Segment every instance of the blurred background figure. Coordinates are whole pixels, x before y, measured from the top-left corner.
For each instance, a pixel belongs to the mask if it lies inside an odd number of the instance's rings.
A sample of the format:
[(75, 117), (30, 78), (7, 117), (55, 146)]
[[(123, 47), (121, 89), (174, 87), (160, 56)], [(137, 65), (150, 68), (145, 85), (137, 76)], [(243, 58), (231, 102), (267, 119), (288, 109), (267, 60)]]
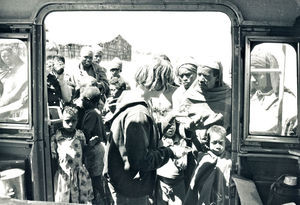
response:
[(107, 72), (106, 68), (100, 65), (101, 61), (102, 62), (104, 52), (103, 54), (103, 48), (101, 46), (97, 46), (94, 51), (94, 62), (99, 65), (104, 72), (107, 73)]
[(119, 78), (119, 82), (121, 83), (125, 83), (127, 91), (128, 90), (130, 89), (129, 83), (125, 81), (123, 77), (121, 75), (123, 64), (121, 60), (119, 59), (121, 58), (115, 57), (113, 60), (108, 63), (107, 68), (110, 73), (109, 72), (109, 77), (110, 79), (115, 78)]

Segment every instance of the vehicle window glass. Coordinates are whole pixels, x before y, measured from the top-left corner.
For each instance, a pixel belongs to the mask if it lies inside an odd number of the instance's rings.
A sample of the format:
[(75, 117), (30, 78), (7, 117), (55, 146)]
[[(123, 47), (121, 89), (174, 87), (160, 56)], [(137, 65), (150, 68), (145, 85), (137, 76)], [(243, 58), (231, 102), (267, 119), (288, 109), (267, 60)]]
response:
[(8, 123), (21, 124), (29, 122), (29, 116), (28, 79), (28, 52), (26, 44), (23, 41), (15, 39), (0, 39), (0, 122), (3, 124)]
[(274, 43), (263, 43), (255, 46), (251, 51), (250, 64), (250, 103), (249, 126), (249, 130), (250, 134), (273, 135), (280, 135), (291, 136), (296, 135), (297, 119), (297, 61), (295, 49), (290, 44)]

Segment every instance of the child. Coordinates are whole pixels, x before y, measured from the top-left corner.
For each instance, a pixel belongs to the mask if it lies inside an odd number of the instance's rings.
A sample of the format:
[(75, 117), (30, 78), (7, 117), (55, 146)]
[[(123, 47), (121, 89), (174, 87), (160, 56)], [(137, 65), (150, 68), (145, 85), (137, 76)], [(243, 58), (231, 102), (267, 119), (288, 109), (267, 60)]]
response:
[(126, 91), (126, 86), (125, 82), (121, 81), (121, 79), (116, 77), (114, 77), (110, 79), (109, 83), (110, 95), (107, 99), (104, 106), (103, 111), (103, 116), (108, 119), (112, 116), (116, 109), (117, 101), (120, 96), (125, 89)]
[(102, 118), (101, 113), (98, 108), (99, 103), (101, 96), (99, 88), (95, 86), (87, 86), (82, 89), (80, 94), (82, 98), (82, 102), (84, 114), (82, 120), (81, 128), (85, 136), (86, 142), (87, 144), (85, 152), (85, 163), (91, 177), (94, 195), (94, 204), (107, 204), (106, 200), (109, 200), (109, 194), (106, 194), (104, 188), (104, 183), (102, 175), (104, 164), (103, 165), (104, 152), (104, 148), (106, 140), (106, 135)]
[[(163, 166), (157, 170), (158, 177), (159, 181), (159, 188), (157, 200), (158, 200), (158, 204), (174, 204), (178, 205), (182, 204), (184, 199), (185, 193), (184, 174), (183, 172), (187, 165), (187, 154), (183, 157), (178, 159), (171, 159)], [(176, 131), (176, 121), (174, 117), (169, 123), (167, 123), (169, 120), (162, 121), (162, 130), (163, 136), (161, 140), (161, 144), (166, 147), (176, 145), (182, 146), (186, 147), (186, 142)]]
[(87, 170), (83, 164), (83, 149), (85, 145), (85, 138), (83, 132), (79, 130), (76, 130), (77, 118), (77, 109), (72, 107), (66, 106), (63, 112), (63, 127), (58, 129), (55, 134), (51, 139), (51, 147), (52, 157), (56, 158), (59, 163), (59, 167), (55, 175), (54, 186), (55, 202), (83, 203), (91, 202), (93, 195), (91, 179)]
[(226, 131), (224, 127), (217, 125), (213, 125), (208, 129), (206, 134), (207, 138), (207, 144), (210, 150), (206, 153), (199, 153), (198, 158), (198, 163), (196, 168), (193, 174), (189, 188), (186, 196), (185, 203), (183, 203), (187, 205), (192, 204), (202, 204), (206, 205), (215, 204), (229, 204), (229, 195), (228, 191), (229, 187), (229, 182), (231, 167), (232, 161), (231, 163), (230, 154), (225, 150), (226, 136)]

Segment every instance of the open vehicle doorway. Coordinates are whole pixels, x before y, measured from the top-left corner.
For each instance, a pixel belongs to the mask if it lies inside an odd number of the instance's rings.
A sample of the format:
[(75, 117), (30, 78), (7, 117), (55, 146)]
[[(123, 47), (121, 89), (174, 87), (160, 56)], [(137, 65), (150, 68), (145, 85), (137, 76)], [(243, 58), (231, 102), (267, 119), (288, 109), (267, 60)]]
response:
[[(93, 52), (93, 63), (97, 63), (104, 70), (109, 81), (114, 74), (114, 69), (112, 65), (117, 57), (122, 66), (120, 74), (127, 83), (131, 89), (135, 89), (135, 71), (149, 56), (156, 55), (169, 59), (174, 69), (174, 86), (179, 86), (180, 84), (176, 71), (179, 64), (185, 59), (192, 58), (197, 66), (208, 59), (212, 59), (221, 63), (224, 84), (225, 83), (231, 88), (232, 36), (231, 31), (232, 27), (230, 19), (226, 14), (219, 12), (199, 12), (165, 11), (161, 12), (155, 11), (99, 11), (79, 12), (72, 11), (68, 12), (53, 12), (47, 15), (44, 21), (46, 45), (46, 56), (44, 65), (48, 66), (48, 60), (55, 60), (50, 51), (55, 46), (56, 52), (55, 56), (63, 57), (64, 61), (64, 83), (72, 89), (71, 103), (76, 103), (76, 93), (80, 87), (74, 79), (74, 75), (78, 70), (82, 61), (82, 50), (88, 48)], [(159, 122), (166, 112), (173, 110), (169, 97), (165, 99), (153, 99), (152, 104), (155, 109), (153, 114), (155, 119)], [(55, 150), (54, 137), (59, 125), (55, 123), (49, 127), (49, 138), (47, 140), (51, 147), (51, 155)], [(57, 169), (56, 159), (52, 155), (52, 169), (53, 183), (55, 184)], [(100, 56), (95, 56), (100, 48), (102, 51), (101, 60), (96, 62)], [(56, 119), (49, 110), (49, 120)], [(62, 111), (64, 108), (64, 102), (57, 105)], [(48, 91), (48, 106), (54, 108), (50, 103), (50, 96)], [(59, 77), (56, 69), (49, 72)], [(48, 70), (44, 75), (48, 75)], [(81, 84), (86, 83), (86, 79)]]

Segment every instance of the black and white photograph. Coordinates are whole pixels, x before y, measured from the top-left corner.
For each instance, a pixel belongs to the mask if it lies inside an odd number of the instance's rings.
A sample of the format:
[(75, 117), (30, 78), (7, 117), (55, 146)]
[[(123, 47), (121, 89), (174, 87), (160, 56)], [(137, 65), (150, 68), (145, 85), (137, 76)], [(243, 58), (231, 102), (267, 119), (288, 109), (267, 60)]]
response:
[(300, 113), (300, 34), (300, 1), (255, 0), (251, 1), (221, 0), (217, 1), (197, 0), (177, 1), (154, 0), (132, 1), (98, 0), (86, 1), (34, 0), (28, 1), (0, 0), (0, 204), (27, 205), (48, 204), (145, 205), (300, 205)]

